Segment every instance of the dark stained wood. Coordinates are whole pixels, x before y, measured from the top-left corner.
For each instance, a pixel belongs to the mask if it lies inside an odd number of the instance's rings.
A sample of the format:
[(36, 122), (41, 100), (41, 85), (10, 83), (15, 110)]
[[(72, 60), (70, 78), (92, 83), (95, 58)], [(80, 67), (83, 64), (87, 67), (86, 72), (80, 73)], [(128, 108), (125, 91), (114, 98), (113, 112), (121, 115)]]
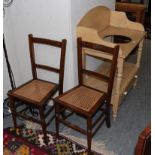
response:
[(53, 106), (45, 113), (45, 117), (46, 117), (54, 110), (54, 106)]
[(16, 117), (17, 113), (16, 115), (15, 103), (13, 97), (9, 97), (9, 100), (10, 104), (9, 102), (10, 107), (13, 120), (14, 126), (16, 129), (17, 127), (17, 121)]
[[(105, 106), (107, 106), (106, 111), (107, 115), (106, 116), (106, 124), (109, 129), (111, 126), (110, 115), (111, 117), (111, 112), (110, 108), (111, 110), (110, 106), (112, 105), (108, 104)], [(110, 98), (109, 97), (109, 99), (110, 99)]]
[(65, 125), (83, 134), (86, 134), (86, 130), (85, 130), (74, 124), (66, 120), (62, 119), (58, 120)]
[(31, 34), (29, 34), (29, 47), (30, 55), (31, 63), (32, 71), (33, 79), (37, 79), (37, 73), (35, 65), (35, 57), (34, 48), (33, 39), (33, 35)]
[(135, 14), (136, 22), (139, 22), (143, 24), (146, 10), (147, 9), (145, 5), (144, 4), (134, 3), (126, 3), (122, 2), (124, 3), (118, 2), (116, 2), (116, 11), (121, 11), (129, 13), (135, 13), (136, 15)]
[(65, 62), (65, 58), (66, 48), (67, 40), (65, 39), (62, 40), (61, 52), (60, 67), (60, 71), (59, 82), (60, 88), (59, 95), (63, 93), (63, 88), (64, 74)]
[(50, 120), (46, 123), (46, 126), (50, 126), (48, 125), (55, 119), (55, 115), (53, 115)]
[(138, 139), (135, 151), (135, 155), (151, 155), (151, 124), (149, 124), (140, 134), (138, 138)]
[(60, 73), (60, 70), (59, 69), (47, 66), (38, 64), (36, 64), (35, 67), (37, 68), (46, 70), (51, 71), (56, 73)]
[(91, 149), (92, 135), (92, 119), (91, 118), (87, 118), (87, 140), (88, 150), (88, 154), (91, 154)]
[(57, 41), (53, 40), (46, 39), (33, 37), (32, 40), (34, 43), (43, 44), (44, 44), (57, 47), (61, 48), (62, 46), (62, 42)]
[[(23, 84), (17, 88), (13, 90), (8, 92), (8, 94), (10, 102), (10, 108), (11, 108), (14, 125), (16, 127), (17, 127), (17, 123), (16, 119), (18, 115), (19, 116), (27, 120), (40, 124), (42, 128), (44, 136), (44, 141), (48, 146), (48, 139), (46, 131), (46, 128), (55, 117), (55, 115), (52, 116), (48, 123), (47, 124), (45, 119), (46, 119), (54, 109), (54, 106), (52, 107), (45, 113), (46, 106), (49, 100), (51, 100), (54, 95), (58, 90), (60, 95), (63, 91), (64, 70), (66, 48), (66, 46), (67, 41), (64, 38), (62, 41), (58, 41), (42, 38), (37, 38), (32, 36), (34, 35), (30, 34), (29, 33), (28, 39), (29, 37), (29, 46), (31, 62), (33, 79)], [(60, 48), (61, 55), (59, 60), (57, 61), (60, 61), (60, 68), (55, 68), (51, 66), (47, 66), (42, 64), (36, 64), (35, 57), (34, 43), (35, 44), (43, 44)], [(43, 80), (37, 78), (37, 73), (36, 68), (43, 69), (59, 74), (59, 82), (55, 83)], [(33, 108), (37, 108), (39, 111), (40, 119), (37, 119), (24, 113), (27, 108), (23, 108), (20, 112), (16, 112), (16, 110), (19, 106), (16, 105), (21, 105), (20, 103), (16, 103), (16, 101), (20, 101), (24, 106), (24, 104)]]
[[(59, 138), (59, 124), (60, 124), (60, 121), (59, 121), (60, 120), (60, 107), (59, 104), (57, 104), (56, 102), (53, 103), (55, 104), (55, 114), (56, 114), (56, 117), (55, 117), (55, 126), (56, 126), (56, 137)], [(54, 100), (55, 101), (55, 100)]]
[(113, 53), (113, 57), (111, 65), (110, 76), (108, 84), (108, 90), (107, 94), (108, 98), (107, 99), (109, 104), (110, 102), (112, 93), (114, 77), (117, 65), (117, 60), (119, 48), (119, 46), (115, 46)]
[(41, 121), (36, 119), (32, 117), (19, 112), (17, 112), (16, 115), (22, 117), (23, 119), (31, 121), (36, 123), (41, 124)]
[[(86, 135), (87, 135), (88, 154), (90, 155), (91, 153), (91, 144), (92, 138), (99, 129), (103, 123), (104, 122), (106, 121), (107, 127), (110, 127), (110, 103), (113, 86), (115, 71), (116, 70), (117, 62), (119, 47), (117, 46), (113, 48), (107, 47), (102, 45), (96, 44), (89, 42), (82, 41), (82, 39), (78, 37), (77, 42), (77, 47), (78, 67), (78, 71), (79, 85), (60, 95), (54, 99), (55, 103), (56, 121), (56, 132), (58, 137), (59, 135), (59, 127), (60, 123), (62, 123), (67, 126)], [(112, 56), (112, 60), (110, 61), (111, 65), (110, 76), (108, 77), (103, 75), (87, 69), (83, 69), (82, 58), (83, 54), (82, 53), (83, 48), (87, 48), (95, 50), (99, 50), (105, 53), (113, 55)], [(90, 74), (107, 82), (108, 84), (108, 88), (107, 92), (103, 92), (99, 90), (92, 88), (89, 86), (85, 86), (83, 83), (83, 75), (85, 75), (86, 74)], [(61, 106), (62, 106), (72, 112), (71, 113), (71, 114), (74, 112), (80, 116), (81, 116), (87, 120), (87, 128), (86, 130), (68, 121), (67, 119), (70, 115), (67, 115), (69, 116), (63, 118), (60, 114), (61, 114)], [(92, 121), (93, 117), (97, 114), (98, 111), (102, 112), (101, 113), (96, 119), (93, 123)], [(102, 105), (104, 105), (105, 103), (105, 109), (103, 109)]]
[(83, 39), (79, 38), (77, 40), (77, 48), (78, 52), (77, 50), (78, 65), (78, 73), (79, 85), (82, 85), (83, 83), (82, 70), (82, 40)]
[(83, 47), (87, 48), (100, 51), (103, 52), (111, 54), (113, 54), (113, 50), (115, 50), (113, 48), (98, 44), (85, 41), (82, 41), (82, 47), (85, 48)]

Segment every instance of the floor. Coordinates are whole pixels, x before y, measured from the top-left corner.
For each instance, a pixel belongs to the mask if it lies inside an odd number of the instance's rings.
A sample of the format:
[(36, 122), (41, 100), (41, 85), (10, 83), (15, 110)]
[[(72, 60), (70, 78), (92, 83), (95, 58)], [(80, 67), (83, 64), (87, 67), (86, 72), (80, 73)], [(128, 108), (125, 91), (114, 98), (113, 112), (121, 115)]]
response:
[[(147, 125), (151, 120), (151, 66), (151, 50), (150, 48), (151, 44), (150, 40), (146, 40), (145, 39), (143, 52), (142, 59), (137, 86), (135, 89), (132, 89), (123, 101), (123, 103), (120, 107), (118, 116), (116, 120), (117, 121), (112, 121), (112, 125), (110, 129), (106, 127), (105, 123), (97, 133), (93, 139), (97, 141), (101, 141), (105, 144), (108, 149), (118, 154), (119, 155), (133, 155), (138, 136), (140, 133)], [(12, 118), (9, 116), (4, 118), (3, 123), (4, 128), (14, 125), (12, 123)], [(81, 119), (78, 118), (78, 116), (72, 116), (74, 117), (70, 119), (79, 123), (83, 126), (85, 125), (85, 122)], [(85, 137), (79, 133), (75, 132), (71, 130), (71, 134), (75, 136), (81, 137)], [(55, 122), (52, 122), (49, 128), (49, 130), (55, 130), (54, 123)], [(135, 60), (135, 54), (133, 53), (129, 59), (129, 61), (133, 61), (134, 58)], [(66, 128), (62, 125), (61, 130), (63, 130)]]

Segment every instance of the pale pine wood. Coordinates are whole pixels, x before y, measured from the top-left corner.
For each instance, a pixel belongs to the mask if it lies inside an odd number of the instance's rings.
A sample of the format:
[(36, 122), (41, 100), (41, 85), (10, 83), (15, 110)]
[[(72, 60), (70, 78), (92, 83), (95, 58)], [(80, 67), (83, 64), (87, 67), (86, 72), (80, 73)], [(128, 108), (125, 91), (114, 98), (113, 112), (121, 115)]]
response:
[[(122, 76), (122, 80), (120, 88), (120, 94), (123, 94), (127, 89), (130, 82), (133, 77), (137, 73), (138, 69), (135, 64), (124, 62), (126, 63), (122, 66), (124, 67)], [(84, 76), (84, 83), (89, 86), (91, 86), (99, 90), (106, 92), (107, 90), (107, 83), (99, 79), (92, 76), (86, 75), (88, 76)], [(109, 75), (109, 70), (110, 66), (108, 62), (107, 64), (106, 62), (102, 64), (101, 64), (96, 71), (96, 72), (103, 73), (105, 75)], [(114, 84), (114, 86), (113, 90), (117, 89), (116, 88), (116, 82)], [(116, 76), (115, 75), (115, 82), (116, 81)], [(104, 68), (106, 67), (106, 69), (102, 69)], [(112, 102), (112, 104), (116, 104), (114, 103)], [(132, 76), (127, 76), (130, 75)]]
[(125, 12), (115, 11), (111, 11), (111, 14), (110, 19), (111, 17), (110, 24), (111, 26), (115, 26), (121, 28), (125, 28), (133, 30), (144, 31), (144, 28), (142, 24), (140, 23), (134, 22), (129, 20), (126, 15)]
[[(81, 20), (78, 25), (79, 26), (90, 28), (95, 29), (98, 31), (99, 31), (107, 27), (110, 23), (110, 12), (109, 8), (102, 6), (98, 6), (89, 11), (88, 12)], [(92, 21), (93, 18), (93, 23)], [(99, 15), (100, 13), (100, 17)]]
[[(127, 43), (119, 43), (118, 45), (120, 46), (119, 53), (117, 69), (117, 72), (115, 78), (114, 86), (112, 94), (112, 98), (111, 102), (113, 106), (113, 118), (115, 119), (117, 116), (118, 109), (121, 102), (121, 99), (123, 94), (127, 94), (128, 89), (132, 86), (136, 86), (136, 82), (138, 75), (137, 76), (139, 65), (140, 67), (141, 54), (142, 56), (143, 41), (145, 34), (144, 28), (142, 24), (135, 22), (133, 22), (129, 20), (124, 12), (115, 11), (111, 11), (111, 10), (103, 6), (99, 6), (92, 9), (87, 13), (86, 14), (79, 23), (77, 27), (77, 37), (82, 37), (83, 40), (111, 47), (113, 47), (117, 44), (105, 39), (104, 38), (109, 35), (119, 35), (126, 36), (132, 39), (131, 40), (131, 41)], [(100, 81), (99, 79), (92, 77), (91, 77), (87, 75), (85, 76), (84, 77), (84, 82), (86, 85), (90, 85), (97, 89), (104, 91), (106, 91), (106, 87), (105, 83)], [(83, 56), (88, 55), (103, 59), (111, 59), (109, 55), (102, 52), (91, 50), (87, 50), (86, 48), (83, 52)], [(136, 64), (129, 64), (125, 62), (125, 60), (136, 47), (137, 46), (139, 46), (137, 53), (138, 53), (137, 57), (137, 61)], [(102, 72), (101, 65), (97, 70), (97, 71)], [(85, 58), (83, 58), (83, 61), (85, 61)], [(105, 70), (105, 75), (107, 71), (107, 70)], [(108, 69), (108, 65), (107, 68)]]
[(144, 40), (142, 40), (139, 45), (138, 47), (138, 51), (136, 52), (138, 52), (137, 57), (137, 63), (136, 64), (138, 68), (140, 67), (141, 57), (143, 48), (143, 44)]
[(126, 36), (132, 39), (132, 41), (128, 43), (123, 43), (118, 44), (120, 47), (122, 51), (122, 53), (120, 53), (121, 57), (126, 58), (130, 53), (137, 45), (143, 38), (145, 34), (144, 32), (130, 29), (117, 27), (111, 26), (108, 27), (102, 31), (100, 33), (99, 31), (99, 36), (104, 39), (105, 36), (110, 35), (119, 35)]

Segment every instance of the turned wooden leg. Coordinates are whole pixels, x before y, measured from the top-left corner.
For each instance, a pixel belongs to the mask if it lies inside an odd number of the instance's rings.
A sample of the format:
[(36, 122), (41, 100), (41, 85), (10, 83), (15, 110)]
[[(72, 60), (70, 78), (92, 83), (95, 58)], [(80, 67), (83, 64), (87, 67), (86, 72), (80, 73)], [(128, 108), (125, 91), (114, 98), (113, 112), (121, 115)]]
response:
[(91, 155), (91, 149), (92, 135), (92, 118), (87, 118), (87, 139), (88, 151), (88, 155)]
[(135, 79), (133, 86), (133, 88), (135, 88), (137, 84), (138, 75), (135, 75), (134, 78), (135, 78), (134, 81)]
[(119, 56), (118, 61), (117, 68), (118, 70), (116, 74), (116, 87), (114, 91), (115, 91), (114, 94), (113, 110), (113, 119), (115, 120), (117, 116), (118, 106), (119, 106), (121, 95), (120, 97), (121, 92), (120, 92), (122, 80), (123, 72), (124, 59), (120, 57)]
[(48, 138), (46, 128), (47, 126), (46, 125), (44, 112), (44, 108), (42, 107), (40, 107), (39, 110), (40, 117), (42, 129), (44, 137), (44, 141), (47, 146), (48, 144)]
[[(139, 70), (141, 59), (143, 46), (143, 41), (144, 43), (143, 39), (139, 44), (137, 51), (137, 60), (136, 65)], [(137, 84), (138, 75), (134, 75), (136, 76), (134, 77), (135, 79), (135, 83), (134, 81), (133, 87), (135, 88)]]
[(118, 94), (119, 95), (114, 95), (114, 102), (112, 111), (113, 113), (113, 120), (115, 121), (117, 117), (118, 109), (120, 101), (120, 95)]
[(12, 97), (9, 97), (10, 107), (12, 115), (14, 126), (16, 128), (17, 128), (17, 124), (16, 113), (15, 101), (14, 100)]
[(57, 138), (59, 138), (59, 122), (60, 112), (60, 108), (58, 103), (55, 103), (55, 112), (56, 116), (55, 119), (56, 133)]
[(142, 54), (143, 44), (144, 41), (142, 40), (139, 44), (137, 52), (138, 52), (137, 55), (137, 62), (136, 65), (138, 69), (140, 66), (141, 58)]

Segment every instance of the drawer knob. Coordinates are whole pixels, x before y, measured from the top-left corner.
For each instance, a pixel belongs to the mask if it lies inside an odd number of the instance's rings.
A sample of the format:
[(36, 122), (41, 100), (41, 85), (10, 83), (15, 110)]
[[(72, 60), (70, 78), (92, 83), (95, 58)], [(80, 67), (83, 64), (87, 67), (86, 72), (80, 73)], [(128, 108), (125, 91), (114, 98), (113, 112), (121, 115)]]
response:
[(138, 77), (138, 75), (133, 76), (137, 79)]
[(125, 90), (124, 95), (127, 95), (128, 92), (126, 91)]

